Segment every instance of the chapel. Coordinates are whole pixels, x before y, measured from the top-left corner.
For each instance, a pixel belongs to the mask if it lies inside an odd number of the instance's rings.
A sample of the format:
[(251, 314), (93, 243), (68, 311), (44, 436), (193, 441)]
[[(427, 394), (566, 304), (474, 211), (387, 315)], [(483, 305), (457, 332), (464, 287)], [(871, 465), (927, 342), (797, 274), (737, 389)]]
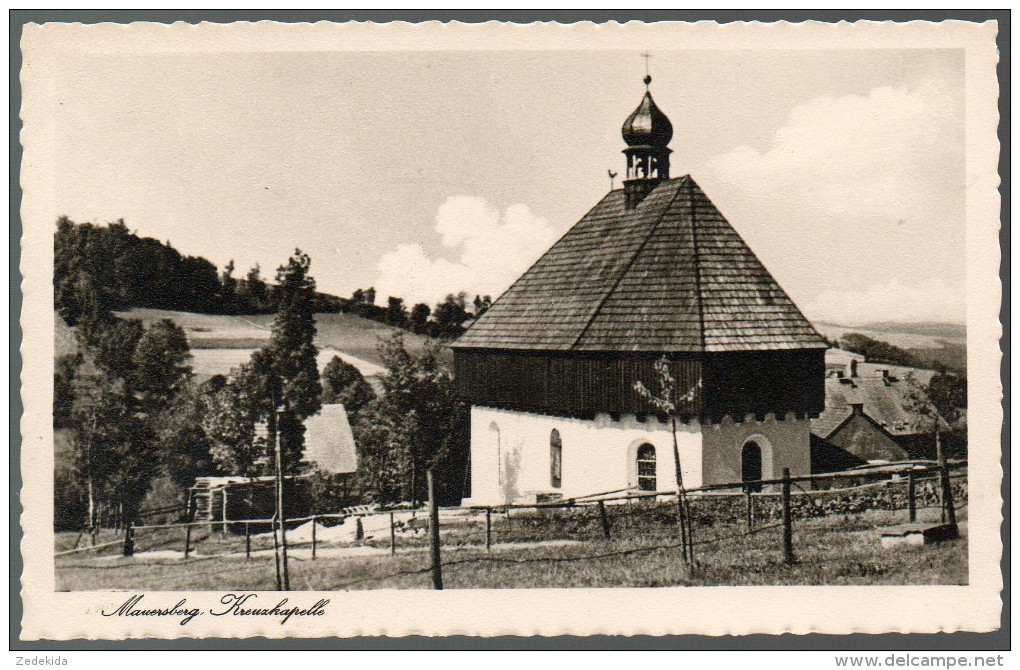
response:
[(786, 467), (796, 476), (811, 473), (811, 420), (825, 409), (825, 342), (691, 176), (670, 177), (672, 123), (652, 99), (647, 75), (644, 98), (622, 126), (627, 173), (621, 188), (612, 189), (453, 343), (457, 389), (471, 406), (470, 504), (522, 503), (624, 490), (673, 491), (676, 486), (670, 421), (634, 389), (638, 381), (654, 391), (658, 386), (654, 363), (665, 355), (675, 381), (674, 405), (684, 486), (774, 478)]

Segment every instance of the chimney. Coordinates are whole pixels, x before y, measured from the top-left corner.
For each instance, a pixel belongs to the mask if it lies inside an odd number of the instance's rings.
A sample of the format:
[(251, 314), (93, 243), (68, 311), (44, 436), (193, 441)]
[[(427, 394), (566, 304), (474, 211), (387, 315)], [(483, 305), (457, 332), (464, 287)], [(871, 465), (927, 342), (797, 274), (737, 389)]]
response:
[(853, 416), (859, 416), (863, 414), (863, 402), (858, 400), (849, 403), (851, 408)]
[(858, 377), (857, 371), (858, 365), (858, 361), (855, 359), (851, 359), (848, 365), (848, 376), (852, 378)]

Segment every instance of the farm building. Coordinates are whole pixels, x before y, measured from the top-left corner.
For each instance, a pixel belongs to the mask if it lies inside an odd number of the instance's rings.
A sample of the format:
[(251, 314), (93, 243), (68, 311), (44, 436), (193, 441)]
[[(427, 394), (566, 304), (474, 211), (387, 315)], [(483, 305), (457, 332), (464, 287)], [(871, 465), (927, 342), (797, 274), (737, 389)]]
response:
[(655, 362), (665, 355), (676, 382), (673, 400), (677, 407), (679, 451), (685, 486), (770, 478), (788, 468), (796, 475), (810, 472), (810, 420), (824, 410), (825, 342), (689, 174), (671, 179), (669, 169), (671, 123), (647, 92), (622, 127), (627, 168), (623, 189), (611, 190), (492, 305), (453, 345), (458, 390), (471, 405), (471, 503), (492, 504), (574, 496), (624, 489), (671, 490), (675, 487), (671, 426), (635, 389), (636, 381), (656, 389)]
[[(194, 503), (195, 519), (201, 521), (218, 521), (272, 517), (275, 510), (275, 478), (271, 475), (254, 478), (235, 476), (198, 477), (190, 492), (189, 505)], [(305, 421), (305, 448), (302, 463), (330, 474), (350, 474), (356, 472), (358, 463), (356, 446), (346, 411), (342, 404), (326, 404), (314, 415)], [(286, 516), (300, 515), (307, 512), (308, 502), (301, 475), (287, 477)], [(265, 436), (265, 424), (257, 427), (257, 433)]]
[[(930, 459), (935, 457), (934, 437), (929, 428), (922, 427), (923, 419), (908, 406), (907, 397), (911, 390), (905, 375), (910, 371), (921, 385), (928, 383), (934, 373), (930, 371), (869, 363), (852, 362), (845, 370), (833, 370), (827, 377), (825, 383), (825, 410), (811, 422), (812, 444), (812, 470), (816, 472), (836, 471), (860, 465), (870, 461), (892, 461), (910, 459)], [(940, 418), (941, 429), (946, 432), (950, 426)], [(913, 392), (923, 395), (923, 390), (916, 388)]]

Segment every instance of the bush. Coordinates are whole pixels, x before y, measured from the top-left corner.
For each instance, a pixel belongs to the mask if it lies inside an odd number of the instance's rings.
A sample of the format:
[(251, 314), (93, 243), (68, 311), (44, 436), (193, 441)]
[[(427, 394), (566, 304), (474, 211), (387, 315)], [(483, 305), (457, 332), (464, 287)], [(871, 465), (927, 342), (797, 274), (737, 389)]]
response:
[(366, 502), (357, 486), (353, 474), (332, 474), (316, 469), (307, 480), (307, 489), (311, 514), (321, 514), (334, 513), (341, 509)]

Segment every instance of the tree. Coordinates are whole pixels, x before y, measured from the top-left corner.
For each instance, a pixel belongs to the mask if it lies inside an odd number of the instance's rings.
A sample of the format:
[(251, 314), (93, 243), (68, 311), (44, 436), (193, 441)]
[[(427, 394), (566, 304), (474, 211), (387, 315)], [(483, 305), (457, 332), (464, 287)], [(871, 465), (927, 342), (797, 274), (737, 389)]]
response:
[(467, 294), (463, 292), (456, 294), (448, 294), (444, 300), (435, 307), (434, 318), (437, 326), (437, 330), (440, 337), (456, 337), (464, 331), (462, 325), (470, 316), (466, 309)]
[[(392, 487), (378, 483), (400, 480), (403, 498), (415, 504), (422, 499), (425, 491), (424, 471), (431, 469), (437, 473), (442, 496), (448, 499), (458, 498), (463, 489), (469, 442), (469, 409), (457, 396), (452, 377), (439, 360), (439, 343), (429, 343), (417, 354), (409, 352), (402, 332), (397, 331), (380, 345), (380, 353), (388, 370), (382, 379), (384, 394), (377, 403), (371, 403), (363, 409), (356, 436), (359, 446), (377, 455), (368, 457), (365, 469), (366, 489), (393, 492)], [(398, 473), (374, 469), (381, 465), (403, 469)]]
[(176, 394), (184, 387), (192, 372), (187, 360), (191, 357), (187, 338), (182, 328), (169, 319), (162, 319), (150, 325), (139, 339), (133, 355), (133, 387), (139, 394), (141, 410), (151, 415), (170, 404)]
[(132, 381), (134, 365), (134, 355), (145, 328), (139, 319), (121, 319), (114, 317), (111, 323), (94, 326), (89, 329), (84, 329), (84, 322), (78, 324), (79, 342), (98, 367), (113, 377), (122, 379), (128, 382)]
[(72, 384), (74, 397), (70, 419), (73, 434), (72, 455), (74, 469), (84, 483), (88, 502), (85, 527), (91, 530), (96, 526), (97, 501), (105, 492), (107, 480), (110, 474), (118, 465), (115, 458), (118, 443), (127, 436), (130, 412), (123, 386), (123, 380), (117, 380), (87, 364), (79, 368)]
[(202, 403), (202, 427), (210, 441), (210, 455), (214, 463), (225, 473), (253, 478), (259, 474), (261, 466), (265, 461), (267, 445), (265, 438), (257, 435), (255, 427), (263, 411), (262, 404), (256, 394), (259, 387), (248, 363), (234, 370), (231, 381), (218, 387), (212, 386), (208, 388)]
[(425, 326), (431, 313), (431, 308), (425, 303), (416, 303), (412, 309), (409, 318), (409, 322), (412, 330), (417, 333), (421, 333), (425, 330)]
[(474, 310), (474, 316), (477, 318), (483, 314), (491, 307), (492, 301), (491, 297), (488, 294), (483, 297), (476, 295), (473, 302)]
[(967, 406), (967, 379), (963, 376), (946, 372), (933, 375), (926, 389), (930, 399), (938, 411), (950, 424), (955, 423), (960, 418)]
[(285, 467), (289, 470), (297, 465), (303, 453), (304, 419), (318, 412), (321, 406), (321, 390), (317, 362), (317, 349), (314, 343), (316, 329), (312, 308), (316, 286), (314, 279), (309, 274), (311, 259), (298, 248), (285, 266), (281, 266), (277, 272), (278, 310), (267, 351), (272, 371), (282, 385), (278, 396), (282, 410), (279, 415)]
[(163, 471), (180, 490), (186, 490), (194, 484), (196, 477), (215, 474), (218, 469), (212, 455), (213, 443), (203, 425), (204, 418), (209, 416), (214, 403), (213, 396), (222, 388), (221, 377), (217, 377), (198, 386), (189, 384), (173, 397), (170, 405), (154, 419), (155, 433), (159, 447), (159, 458)]
[(965, 447), (966, 426), (963, 418), (966, 405), (966, 379), (952, 375), (934, 374), (928, 384), (923, 386), (912, 371), (906, 374), (903, 380), (905, 384), (904, 408), (916, 418), (910, 427), (919, 432), (931, 434), (935, 448), (937, 459), (943, 455), (943, 438), (948, 433), (953, 443), (962, 442), (953, 446)]
[(322, 396), (322, 404), (343, 404), (352, 423), (356, 420), (358, 414), (364, 406), (376, 398), (374, 392), (361, 373), (356, 367), (344, 361), (338, 356), (334, 356), (325, 367), (322, 374), (323, 391)]
[(243, 283), (243, 289), (241, 292), (244, 297), (244, 301), (249, 310), (256, 312), (261, 312), (267, 307), (268, 301), (268, 288), (261, 276), (261, 270), (259, 264), (256, 263), (249, 271)]
[(203, 257), (186, 256), (182, 259), (181, 268), (181, 285), (184, 290), (183, 303), (187, 311), (207, 313), (214, 313), (222, 308), (223, 302), (220, 282), (216, 266)]
[(658, 393), (651, 392), (640, 380), (635, 382), (634, 390), (658, 411), (670, 418), (677, 489), (677, 498), (681, 531), (681, 539), (685, 560), (691, 563), (694, 559), (693, 546), (693, 536), (690, 511), (684, 486), (676, 432), (676, 418), (679, 405), (691, 406), (700, 387), (700, 382), (689, 390), (681, 397), (677, 398), (676, 380), (670, 371), (668, 357), (664, 355), (654, 364), (658, 385)]
[(220, 291), (222, 295), (224, 304), (231, 313), (236, 309), (237, 301), (238, 280), (233, 275), (235, 268), (235, 264), (232, 258), (224, 268), (220, 275)]
[(849, 351), (861, 354), (870, 362), (877, 362), (916, 368), (922, 367), (922, 362), (913, 354), (908, 351), (884, 341), (876, 340), (860, 333), (849, 333), (840, 337), (840, 342), (843, 348)]
[(278, 308), (269, 343), (254, 353), (234, 386), (242, 386), (246, 401), (253, 403), (258, 420), (266, 421), (268, 430), (267, 445), (272, 446), (279, 435), (284, 472), (292, 472), (298, 465), (303, 455), (304, 429), (303, 420), (320, 410), (322, 393), (316, 359), (318, 351), (313, 341), (316, 331), (313, 310), (316, 281), (308, 274), (311, 259), (298, 248), (285, 266), (277, 270), (277, 287), (274, 292)]
[(402, 298), (390, 296), (388, 300), (386, 319), (388, 324), (399, 327), (403, 327), (407, 322), (407, 311)]
[(66, 354), (57, 358), (54, 363), (53, 421), (54, 428), (67, 428), (71, 427), (72, 410), (75, 397), (74, 382), (77, 371), (83, 360), (81, 354)]
[(55, 308), (69, 325), (75, 326), (82, 314), (90, 313), (94, 316), (113, 310), (122, 305), (119, 297), (121, 292), (114, 272), (115, 262), (107, 229), (89, 224), (77, 224), (63, 216), (58, 219), (54, 242), (54, 300)]
[(90, 275), (84, 272), (80, 272), (75, 275), (72, 289), (73, 295), (70, 299), (74, 307), (67, 307), (61, 312), (68, 324), (75, 327), (76, 338), (84, 346), (90, 346), (104, 329), (116, 322), (116, 318), (112, 311), (112, 304), (103, 297), (96, 283)]
[(409, 475), (411, 468), (410, 434), (413, 429), (409, 422), (399, 420), (382, 400), (374, 400), (365, 406), (353, 422), (352, 427), (358, 447), (359, 466), (356, 475), (358, 487), (369, 501), (391, 503), (407, 499)]

